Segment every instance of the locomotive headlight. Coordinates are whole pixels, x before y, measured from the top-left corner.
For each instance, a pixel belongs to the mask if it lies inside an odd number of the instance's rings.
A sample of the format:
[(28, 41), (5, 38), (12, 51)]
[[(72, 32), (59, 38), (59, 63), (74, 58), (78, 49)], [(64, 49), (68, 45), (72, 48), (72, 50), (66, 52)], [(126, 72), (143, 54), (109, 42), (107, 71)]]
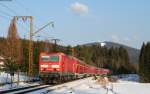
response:
[(46, 68), (49, 66), (47, 65), (41, 65), (41, 67)]
[(59, 68), (59, 65), (51, 65), (52, 68)]

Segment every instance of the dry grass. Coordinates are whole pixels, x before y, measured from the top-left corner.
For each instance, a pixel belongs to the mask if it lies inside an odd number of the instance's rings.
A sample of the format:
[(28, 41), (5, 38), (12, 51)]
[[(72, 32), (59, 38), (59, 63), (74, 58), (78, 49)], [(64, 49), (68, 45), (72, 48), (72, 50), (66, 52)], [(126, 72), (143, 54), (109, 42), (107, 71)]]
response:
[[(113, 89), (113, 84), (110, 82), (117, 82), (117, 78), (115, 77), (109, 77), (111, 78), (105, 77), (102, 77), (98, 78), (96, 83), (101, 85), (105, 90), (106, 88), (106, 93), (104, 94), (108, 94), (108, 92), (110, 89), (113, 93), (114, 92)], [(106, 87), (108, 86), (112, 87), (110, 88)]]

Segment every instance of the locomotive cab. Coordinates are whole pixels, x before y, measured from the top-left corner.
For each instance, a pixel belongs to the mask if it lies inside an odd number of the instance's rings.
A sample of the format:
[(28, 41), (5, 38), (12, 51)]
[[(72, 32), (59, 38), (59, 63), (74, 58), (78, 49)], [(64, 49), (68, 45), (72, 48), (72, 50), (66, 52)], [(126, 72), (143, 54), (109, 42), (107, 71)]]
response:
[(58, 54), (52, 54), (42, 53), (40, 54), (39, 63), (39, 72), (41, 80), (42, 80), (46, 83), (56, 83), (52, 81), (54, 81), (54, 79), (60, 80), (58, 79), (60, 76), (60, 67), (61, 69), (60, 65), (60, 61), (61, 57), (60, 59), (61, 56)]
[(60, 56), (58, 55), (52, 55), (54, 54), (50, 55), (44, 55), (46, 54), (40, 56), (40, 71), (43, 72), (50, 72), (59, 71), (60, 69), (59, 60), (60, 62)]

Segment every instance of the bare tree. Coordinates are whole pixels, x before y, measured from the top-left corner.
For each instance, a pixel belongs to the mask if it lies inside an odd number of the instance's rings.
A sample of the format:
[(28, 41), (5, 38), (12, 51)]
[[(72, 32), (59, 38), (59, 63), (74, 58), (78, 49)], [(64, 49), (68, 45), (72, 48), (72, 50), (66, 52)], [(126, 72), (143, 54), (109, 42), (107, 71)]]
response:
[[(6, 60), (5, 63), (6, 63), (5, 66), (7, 70), (12, 70), (8, 72), (13, 76), (12, 74), (14, 74), (14, 72), (17, 72), (18, 74), (18, 86), (19, 84), (19, 66), (21, 62), (22, 64), (22, 53), (21, 42), (17, 32), (16, 20), (15, 18), (13, 19), (12, 20), (10, 24), (7, 37), (6, 46), (6, 50), (5, 50), (6, 52), (4, 54)], [(11, 58), (10, 60), (8, 59), (7, 61), (7, 58)], [(11, 73), (12, 71), (13, 73)], [(13, 66), (10, 66), (11, 65)]]

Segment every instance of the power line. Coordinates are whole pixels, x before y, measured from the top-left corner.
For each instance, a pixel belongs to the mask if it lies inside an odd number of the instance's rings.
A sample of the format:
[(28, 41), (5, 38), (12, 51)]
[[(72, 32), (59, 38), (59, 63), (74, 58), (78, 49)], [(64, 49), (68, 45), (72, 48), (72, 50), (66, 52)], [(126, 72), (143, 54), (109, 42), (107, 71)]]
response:
[(26, 30), (24, 31), (29, 31), (25, 26), (17, 23), (17, 25), (23, 26), (22, 27), (22, 29)]
[(0, 15), (0, 19), (3, 18), (6, 20), (11, 20), (7, 17), (2, 15)]
[(24, 6), (25, 5), (20, 2), (19, 1), (19, 0), (14, 1), (17, 3), (14, 3), (20, 6), (20, 7), (25, 9), (27, 13), (28, 12), (29, 14), (33, 13), (30, 9)]
[[(0, 5), (6, 8), (10, 11), (12, 12), (16, 15), (18, 15), (18, 13), (12, 9), (5, 5), (1, 3), (0, 4)], [(23, 25), (21, 25), (17, 23), (17, 25), (23, 26), (21, 27), (26, 31), (30, 31)], [(10, 16), (10, 15), (9, 14), (9, 16)]]
[[(18, 0), (14, 1), (17, 2), (14, 4), (18, 4), (17, 5), (22, 7), (20, 8), (22, 8), (27, 12), (30, 14), (34, 13), (26, 6)], [(35, 25), (33, 25), (35, 30), (38, 29), (38, 26), (34, 24)], [(49, 36), (50, 34), (49, 35), (46, 31), (45, 33), (47, 33), (45, 34)]]
[[(10, 20), (9, 18), (13, 17), (13, 15), (7, 12), (0, 10), (0, 13), (3, 15), (0, 15), (1, 17), (7, 20), (9, 19)], [(1, 3), (0, 4), (1, 6), (10, 10), (10, 11), (14, 11), (13, 10), (9, 8), (5, 5)], [(5, 15), (5, 16), (4, 17), (4, 15)]]
[[(15, 1), (17, 5), (21, 6), (22, 9), (23, 7), (26, 11), (27, 12), (30, 14), (34, 13), (31, 11), (32, 10), (27, 7), (22, 3), (18, 0), (17, 0)], [(33, 26), (38, 29), (38, 26), (34, 24)]]
[(1, 10), (0, 9), (0, 13), (2, 13), (7, 16), (10, 17), (12, 17), (12, 15), (8, 13)]
[(57, 42), (61, 41), (59, 40), (61, 39), (54, 39), (56, 38), (50, 40), (54, 41), (54, 52), (57, 52)]
[[(10, 8), (9, 7), (1, 3), (0, 4), (2, 7), (7, 8), (7, 10), (11, 11), (13, 14), (18, 15), (18, 13), (12, 9)], [(0, 10), (1, 13), (3, 13), (5, 16), (0, 16), (4, 18), (7, 19), (7, 17), (14, 17), (10, 14), (9, 13)], [(25, 31), (29, 31), (25, 26), (17, 23), (17, 25), (18, 25), (22, 27), (22, 29), (24, 29)], [(6, 17), (6, 16), (8, 16)]]
[(0, 0), (1, 1), (3, 2), (8, 1), (13, 1), (11, 0)]
[[(2, 14), (3, 12), (3, 15), (1, 15), (0, 14), (0, 18), (1, 17), (7, 20), (11, 20), (6, 17), (14, 17), (12, 15), (6, 12), (0, 10), (0, 13)], [(25, 31), (27, 31), (27, 29), (23, 26), (22, 26)], [(6, 9), (13, 10), (9, 8), (8, 8)], [(4, 14), (6, 16), (3, 16)], [(19, 25), (21, 24), (16, 24)], [(15, 14), (16, 14), (16, 13), (15, 12)]]
[(17, 12), (5, 5), (1, 3), (0, 4), (1, 6), (8, 9), (10, 11), (16, 15), (17, 15)]
[[(13, 17), (13, 16), (7, 13), (0, 10), (0, 13), (2, 13), (6, 16), (0, 15), (0, 17), (1, 17), (5, 19), (6, 20), (11, 20), (8, 18), (12, 17)], [(17, 23), (17, 25), (22, 27), (22, 29), (26, 30), (24, 31), (29, 31), (25, 26)]]
[[(30, 11), (29, 8), (25, 7), (22, 3), (16, 0), (16, 3), (14, 3), (20, 6), (22, 7), (20, 8), (24, 8), (29, 14), (34, 13)], [(1, 3), (0, 4), (1, 6), (8, 9), (10, 11), (14, 14), (17, 15), (17, 12), (5, 5)], [(0, 10), (0, 12), (9, 17), (14, 17), (12, 15), (6, 12)], [(24, 25), (20, 26), (26, 31), (28, 31), (26, 27)], [(34, 25), (35, 29), (38, 29), (38, 26)], [(45, 33), (49, 36), (49, 35), (46, 31)], [(3, 18), (6, 18), (7, 19), (4, 15)], [(17, 23), (17, 25), (21, 25), (19, 24)]]
[[(31, 10), (18, 0), (14, 1), (17, 3), (14, 4), (16, 4), (22, 8), (27, 12), (30, 14), (34, 13), (31, 11)], [(34, 25), (35, 28), (38, 28), (38, 26)]]
[[(17, 2), (14, 4), (16, 4), (22, 8), (26, 10), (26, 13), (27, 11), (30, 15), (31, 14), (33, 13), (28, 7), (24, 6), (25, 5), (18, 0), (14, 1)], [(38, 29), (38, 25), (37, 27), (35, 24), (33, 25), (35, 29)], [(24, 27), (23, 27), (24, 29), (26, 28)], [(49, 35), (46, 31), (45, 33), (47, 33)]]

